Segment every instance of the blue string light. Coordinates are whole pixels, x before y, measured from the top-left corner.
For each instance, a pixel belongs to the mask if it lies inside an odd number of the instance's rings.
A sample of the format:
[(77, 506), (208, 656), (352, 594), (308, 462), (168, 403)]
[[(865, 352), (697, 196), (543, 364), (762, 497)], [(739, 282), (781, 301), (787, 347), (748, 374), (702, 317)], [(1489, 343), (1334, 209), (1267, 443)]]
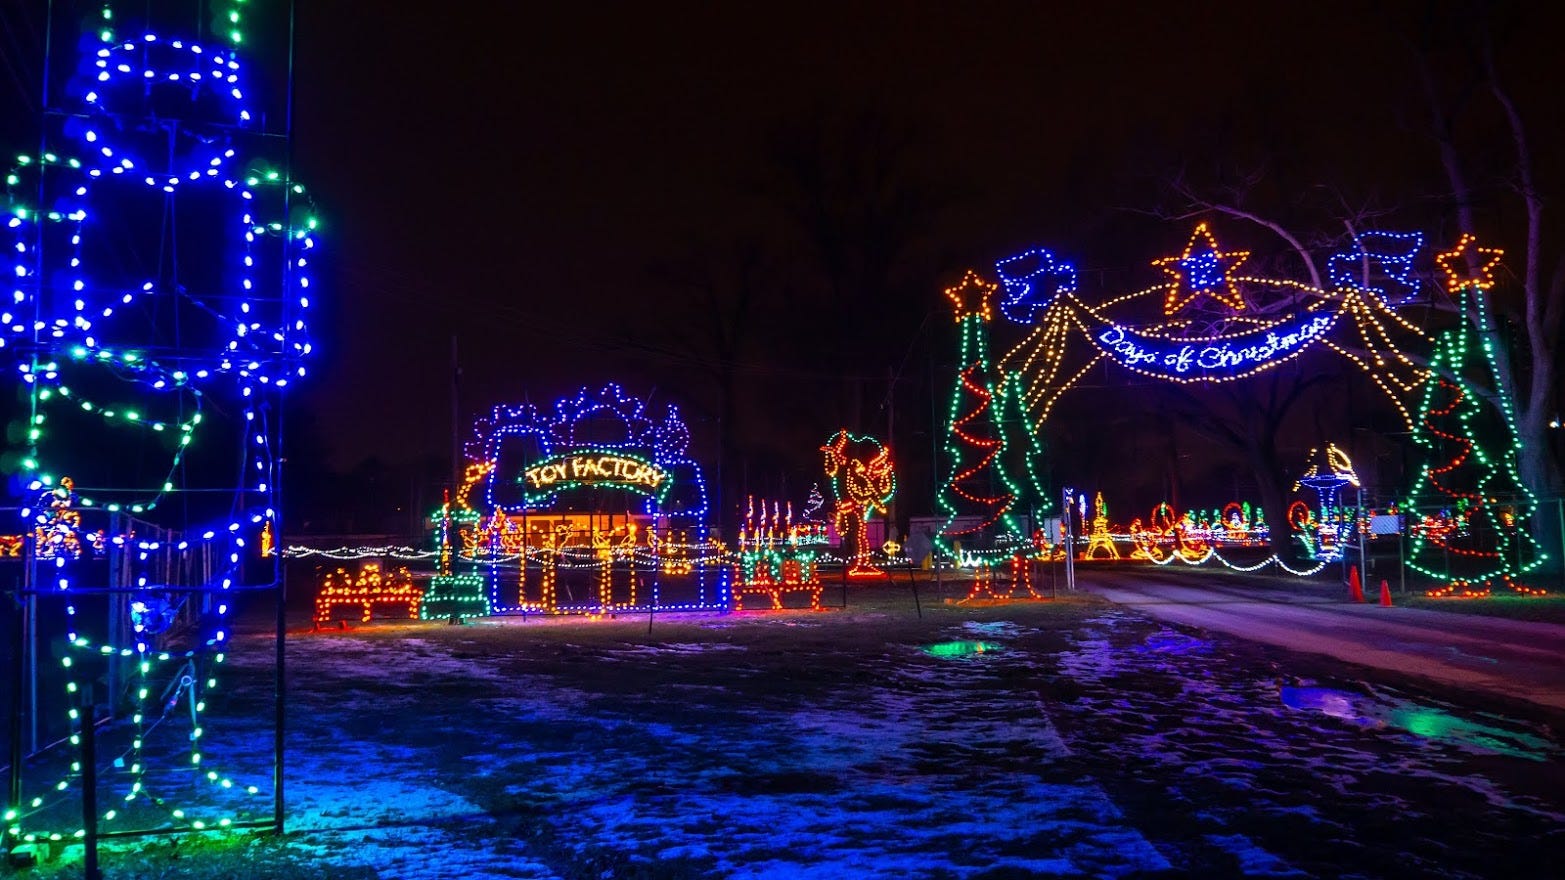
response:
[(1424, 245), (1424, 235), (1419, 232), (1395, 232), (1373, 231), (1355, 236), (1352, 248), (1329, 257), (1327, 264), (1328, 277), (1334, 288), (1354, 288), (1371, 291), (1394, 304), (1405, 302), (1417, 292), (1418, 282), (1413, 276), (1414, 262)]
[[(76, 727), (93, 721), (76, 710), (76, 660), (90, 653), (133, 663), (133, 739), (115, 766), (128, 774), (121, 804), (101, 816), (107, 823), (140, 799), (163, 811), (169, 827), (199, 830), (233, 823), (173, 809), (150, 787), (142, 740), (186, 700), (189, 708), (189, 765), (215, 787), (233, 789), (234, 781), (203, 764), (201, 717), (226, 651), (234, 595), (241, 590), (253, 540), (276, 521), (277, 426), (270, 419), (283, 388), (306, 374), (303, 361), (313, 350), (307, 321), (316, 225), (303, 187), (260, 159), (240, 61), (231, 46), (216, 47), (151, 33), (116, 39), (107, 5), (66, 93), (60, 127), (46, 133), (59, 147), (19, 158), (7, 177), (5, 225), (11, 236), (10, 295), (0, 302), (0, 349), (31, 400), (26, 448), (15, 460), (42, 584), (62, 598), (68, 649), (62, 657)], [(232, 492), (227, 515), (207, 524), (187, 520), (165, 540), (84, 530), (82, 512), (146, 514), (170, 493), (210, 486), (185, 482), (185, 456), (209, 413), (207, 401), (230, 401), (242, 447), (236, 477), (219, 488)], [(172, 461), (151, 485), (96, 487), (99, 498), (77, 492), (69, 475), (96, 461), (55, 437), (81, 422), (58, 425), (68, 413), (93, 415), (89, 430), (135, 431)], [(195, 263), (140, 269), (133, 258), (137, 230), (161, 230), (157, 217), (193, 217), (231, 243), (217, 272)], [(103, 593), (104, 570), (84, 563), (111, 549), (122, 556), (115, 575), (128, 583), (129, 641), (93, 641), (77, 626), (79, 596)], [(161, 649), (170, 621), (197, 594), (210, 600), (178, 651)], [(23, 831), (28, 818), (50, 806), (41, 795), (5, 815), (8, 837), (29, 842), (72, 835)], [(171, 582), (173, 570), (211, 559), (199, 583)], [(82, 769), (79, 759), (51, 791), (65, 792)], [(173, 673), (172, 698), (152, 685), (158, 672)], [(230, 43), (240, 43), (237, 8), (228, 11)], [(122, 443), (107, 439), (93, 444), (91, 456)]]
[(1032, 324), (1041, 312), (1061, 293), (1073, 293), (1077, 287), (1077, 273), (1074, 266), (1059, 260), (1047, 249), (1036, 248), (996, 262), (995, 269), (1005, 290), (998, 305), (1007, 319), (1020, 324)]

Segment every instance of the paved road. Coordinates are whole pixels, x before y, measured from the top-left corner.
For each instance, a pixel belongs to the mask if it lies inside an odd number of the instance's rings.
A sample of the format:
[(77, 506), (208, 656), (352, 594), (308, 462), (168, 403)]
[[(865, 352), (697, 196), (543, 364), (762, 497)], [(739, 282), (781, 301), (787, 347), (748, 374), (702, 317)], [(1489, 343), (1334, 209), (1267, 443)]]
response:
[(1290, 649), (1318, 653), (1351, 662), (1530, 702), (1557, 710), (1565, 710), (1565, 626), (1409, 608), (1353, 604), (1340, 599), (1289, 593), (1275, 589), (1251, 589), (1235, 583), (1195, 583), (1186, 576), (1143, 572), (1088, 571), (1077, 576), (1079, 587), (1168, 622), (1199, 627)]

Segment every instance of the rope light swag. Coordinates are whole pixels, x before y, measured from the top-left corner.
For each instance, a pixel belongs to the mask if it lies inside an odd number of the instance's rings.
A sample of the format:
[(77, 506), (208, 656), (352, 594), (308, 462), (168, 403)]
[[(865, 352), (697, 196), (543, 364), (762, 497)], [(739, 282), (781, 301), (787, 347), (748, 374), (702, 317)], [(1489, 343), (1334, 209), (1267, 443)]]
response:
[[(1423, 241), (1422, 235), (1374, 232), (1357, 236), (1353, 250), (1332, 256), (1328, 262), (1334, 289), (1325, 290), (1290, 280), (1237, 274), (1249, 252), (1221, 250), (1207, 223), (1198, 226), (1181, 254), (1151, 261), (1172, 280), (1138, 292), (1114, 296), (1094, 305), (1077, 294), (1074, 269), (1041, 249), (996, 264), (1010, 302), (1026, 303), (1026, 308), (1006, 310), (1007, 318), (1038, 325), (1000, 360), (1002, 372), (1023, 382), (1025, 406), (1035, 426), (1041, 427), (1059, 397), (1104, 359), (1143, 376), (1182, 384), (1238, 381), (1271, 370), (1321, 343), (1355, 363), (1384, 391), (1410, 427), (1412, 421), (1403, 398), (1422, 383), (1427, 373), (1392, 342), (1393, 332), (1422, 339), (1423, 333), (1394, 310), (1406, 298), (1412, 262)], [(1196, 306), (1227, 306), (1226, 327), (1219, 333), (1193, 334), (1187, 311)], [(1260, 313), (1245, 300), (1245, 289), (1303, 304), (1295, 311), (1275, 317)], [(1113, 317), (1152, 296), (1160, 300), (1163, 320), (1132, 324)], [(1072, 372), (1065, 363), (1072, 352), (1082, 352), (1086, 362)], [(1392, 287), (1403, 295), (1393, 300), (1386, 291)], [(1333, 336), (1348, 336), (1351, 342), (1334, 341)], [(1352, 266), (1373, 268), (1353, 273)]]

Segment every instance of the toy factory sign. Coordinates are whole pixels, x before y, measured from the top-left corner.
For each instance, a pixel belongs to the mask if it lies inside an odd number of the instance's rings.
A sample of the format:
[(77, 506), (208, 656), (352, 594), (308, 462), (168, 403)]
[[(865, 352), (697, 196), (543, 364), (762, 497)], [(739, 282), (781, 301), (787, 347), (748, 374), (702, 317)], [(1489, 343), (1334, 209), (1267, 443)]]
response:
[(660, 493), (667, 478), (667, 471), (655, 464), (623, 455), (590, 453), (563, 455), (540, 463), (525, 470), (522, 478), (533, 491), (549, 491), (583, 485), (607, 485), (633, 489), (648, 494)]

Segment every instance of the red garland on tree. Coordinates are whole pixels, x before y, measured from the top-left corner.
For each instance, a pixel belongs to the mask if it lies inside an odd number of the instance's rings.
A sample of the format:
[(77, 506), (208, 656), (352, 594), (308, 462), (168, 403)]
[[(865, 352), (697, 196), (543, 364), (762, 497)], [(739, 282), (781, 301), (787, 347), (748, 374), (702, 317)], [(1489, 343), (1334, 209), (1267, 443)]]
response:
[[(1022, 585), (1035, 597), (1029, 578), (1014, 572), (1027, 568), (1036, 552), (1027, 529), (1018, 518), (1018, 506), (1031, 503), (1040, 512), (1048, 507), (1035, 471), (1041, 453), (1020, 406), (1020, 389), (990, 362), (987, 328), (992, 316), (991, 299), (997, 287), (969, 270), (959, 284), (944, 291), (953, 304), (961, 336), (961, 366), (954, 389), (945, 453), (952, 466), (952, 476), (942, 484), (936, 500), (947, 520), (939, 536), (960, 560), (976, 561), (982, 568), (974, 582), (975, 595), (982, 588), (994, 595), (1003, 595), (984, 586), (992, 581), (988, 567), (1010, 559), (1013, 572), (1012, 590)], [(953, 539), (970, 540), (974, 544), (956, 555)], [(993, 537), (992, 546), (978, 547), (979, 539)]]
[[(1492, 350), (1495, 329), (1490, 326), (1483, 292), (1494, 285), (1492, 273), (1500, 258), (1500, 250), (1474, 247), (1471, 252), (1482, 255), (1476, 276), (1469, 273), (1471, 235), (1464, 235), (1456, 249), (1437, 258), (1464, 315), (1475, 316), (1477, 334), (1467, 320), (1440, 336), (1430, 365), (1431, 379), (1412, 438), (1429, 456), (1409, 496), (1409, 512), (1424, 511), (1415, 521), (1409, 563), (1414, 569), (1447, 582), (1430, 596), (1478, 597), (1488, 595), (1496, 581), (1522, 593), (1540, 594), (1544, 591), (1521, 586), (1514, 579), (1540, 566), (1545, 558), (1524, 525), (1535, 507), (1535, 497), (1521, 481), (1515, 464), (1519, 447), (1508, 389), (1502, 386)], [(1482, 388), (1492, 389), (1492, 400), (1485, 400)]]

